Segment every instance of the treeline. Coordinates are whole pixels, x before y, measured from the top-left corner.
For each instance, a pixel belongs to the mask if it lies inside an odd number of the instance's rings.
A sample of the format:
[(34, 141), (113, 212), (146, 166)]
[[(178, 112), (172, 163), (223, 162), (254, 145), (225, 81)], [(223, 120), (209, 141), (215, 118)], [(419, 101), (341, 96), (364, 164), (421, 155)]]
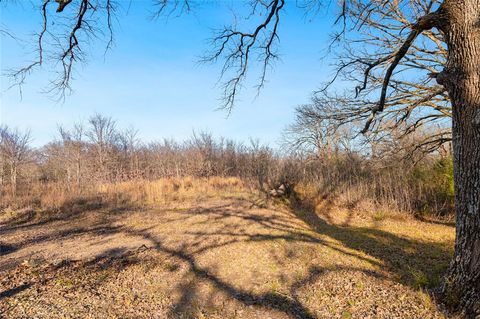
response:
[(57, 139), (40, 148), (32, 148), (30, 131), (24, 132), (5, 126), (0, 129), (0, 203), (1, 207), (36, 205), (43, 190), (54, 184), (58, 189), (80, 193), (85, 189), (91, 190), (93, 185), (139, 180), (192, 177), (197, 178), (226, 177), (238, 177), (266, 194), (268, 190), (283, 183), (313, 200), (328, 200), (352, 209), (386, 209), (419, 214), (446, 214), (450, 212), (453, 204), (453, 183), (451, 159), (448, 154), (435, 153), (424, 157), (413, 165), (411, 160), (403, 160), (395, 155), (376, 157), (346, 147), (343, 139), (314, 142), (318, 147), (305, 147), (299, 152), (298, 143), (286, 143), (282, 151), (277, 151), (254, 140), (246, 144), (223, 138), (215, 138), (208, 132), (195, 133), (186, 141), (163, 140), (159, 142), (144, 143), (138, 137), (138, 132), (135, 128), (120, 129), (111, 117), (95, 114), (84, 123), (78, 123), (70, 127), (58, 127)]
[(21, 196), (28, 193), (33, 184), (61, 183), (67, 187), (80, 187), (94, 183), (118, 182), (136, 179), (154, 179), (189, 176), (196, 177), (238, 177), (244, 179), (254, 179), (261, 186), (269, 183), (267, 179), (272, 170), (276, 169), (281, 159), (272, 149), (253, 140), (247, 145), (223, 138), (214, 139), (212, 134), (204, 132), (197, 133), (193, 132), (191, 138), (183, 142), (165, 139), (159, 142), (143, 143), (138, 137), (138, 132), (135, 128), (119, 129), (116, 122), (111, 118), (96, 113), (85, 123), (78, 123), (70, 127), (58, 127), (58, 138), (39, 149), (30, 148), (31, 136), (29, 131), (24, 132), (4, 126), (1, 128), (0, 153), (1, 162), (0, 177), (0, 185), (3, 198)]

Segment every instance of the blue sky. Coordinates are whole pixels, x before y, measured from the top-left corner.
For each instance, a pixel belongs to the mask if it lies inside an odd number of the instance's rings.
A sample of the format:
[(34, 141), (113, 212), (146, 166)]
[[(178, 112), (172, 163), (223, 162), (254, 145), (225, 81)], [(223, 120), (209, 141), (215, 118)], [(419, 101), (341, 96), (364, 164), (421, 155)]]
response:
[[(31, 76), (24, 87), (22, 97), (17, 89), (6, 90), (9, 80), (2, 75), (0, 122), (7, 125), (31, 130), (34, 138), (33, 144), (39, 146), (54, 138), (57, 124), (68, 126), (77, 121), (85, 120), (95, 112), (113, 116), (121, 127), (132, 125), (139, 129), (140, 137), (146, 141), (167, 138), (182, 140), (189, 137), (193, 130), (207, 130), (215, 135), (246, 141), (251, 137), (273, 145), (279, 140), (282, 129), (293, 120), (295, 106), (306, 103), (312, 91), (331, 76), (329, 62), (323, 59), (333, 18), (328, 16), (304, 17), (304, 11), (297, 8), (294, 1), (287, 2), (280, 28), (281, 41), (280, 48), (281, 59), (269, 75), (267, 84), (258, 97), (253, 87), (256, 83), (256, 77), (247, 78), (243, 92), (230, 117), (224, 110), (219, 110), (221, 92), (217, 85), (219, 74), (219, 65), (203, 65), (197, 63), (198, 57), (209, 48), (207, 41), (212, 34), (212, 30), (230, 22), (232, 17), (229, 7), (239, 8), (238, 2), (222, 2), (218, 4), (201, 3), (193, 13), (166, 21), (149, 19), (150, 1), (133, 1), (127, 14), (128, 2), (119, 1), (122, 7), (118, 14), (119, 21), (115, 25), (115, 45), (103, 58), (104, 43), (101, 39), (92, 43), (86, 64), (78, 66), (73, 86), (74, 92), (60, 103), (40, 92), (52, 77), (46, 67)], [(32, 33), (39, 30), (41, 21), (39, 13), (28, 2), (21, 5), (1, 7), (1, 23), (26, 43), (19, 43), (3, 36), (1, 40), (1, 65), (2, 73), (11, 68), (21, 66), (32, 59), (30, 41)]]

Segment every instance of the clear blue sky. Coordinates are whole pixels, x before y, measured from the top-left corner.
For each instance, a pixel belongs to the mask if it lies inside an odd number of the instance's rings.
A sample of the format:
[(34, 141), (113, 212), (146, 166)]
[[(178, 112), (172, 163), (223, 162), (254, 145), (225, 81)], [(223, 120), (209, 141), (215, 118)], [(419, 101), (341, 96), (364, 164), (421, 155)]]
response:
[[(325, 53), (333, 17), (324, 15), (317, 16), (313, 21), (297, 8), (294, 1), (287, 2), (280, 28), (281, 41), (280, 52), (282, 57), (268, 77), (268, 83), (257, 98), (255, 90), (251, 89), (256, 83), (256, 77), (250, 77), (237, 105), (229, 117), (225, 111), (218, 110), (220, 91), (216, 85), (219, 75), (219, 65), (198, 65), (198, 57), (209, 48), (207, 40), (212, 34), (212, 30), (230, 22), (232, 16), (229, 6), (239, 6), (239, 2), (221, 2), (215, 5), (202, 3), (193, 13), (177, 18), (153, 21), (149, 19), (150, 1), (133, 1), (127, 14), (128, 2), (119, 1), (123, 8), (118, 14), (119, 21), (115, 26), (115, 46), (103, 58), (104, 42), (96, 41), (89, 50), (88, 62), (78, 67), (73, 85), (74, 92), (61, 104), (40, 92), (52, 75), (45, 68), (31, 76), (24, 87), (22, 99), (17, 89), (6, 90), (9, 80), (2, 76), (0, 123), (24, 129), (31, 128), (35, 146), (44, 144), (55, 136), (57, 123), (68, 126), (76, 121), (83, 120), (95, 112), (113, 116), (122, 128), (133, 124), (140, 132), (140, 137), (147, 141), (172, 137), (180, 141), (190, 136), (193, 130), (206, 130), (218, 135), (245, 141), (250, 137), (259, 138), (262, 142), (274, 144), (278, 141), (283, 128), (292, 121), (295, 106), (306, 103), (312, 91), (331, 76), (329, 62), (321, 59)], [(11, 68), (21, 66), (32, 59), (31, 49), (32, 33), (39, 30), (41, 21), (39, 12), (34, 9), (31, 3), (21, 2), (19, 6), (1, 6), (1, 23), (26, 43), (18, 43), (2, 35), (1, 42), (1, 65), (2, 73)]]

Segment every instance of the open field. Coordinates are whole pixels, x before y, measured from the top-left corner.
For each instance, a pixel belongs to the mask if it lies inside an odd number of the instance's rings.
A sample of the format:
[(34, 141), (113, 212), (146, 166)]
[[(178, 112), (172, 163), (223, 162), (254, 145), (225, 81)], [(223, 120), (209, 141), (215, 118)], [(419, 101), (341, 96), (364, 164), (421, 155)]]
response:
[[(320, 202), (314, 209), (296, 208), (285, 199), (266, 204), (253, 192), (231, 180), (226, 182), (205, 183), (203, 192), (201, 184), (190, 180), (190, 192), (183, 184), (168, 191), (168, 200), (153, 199), (145, 206), (131, 205), (123, 198), (115, 205), (84, 199), (70, 202), (53, 211), (4, 211), (0, 216), (0, 317), (9, 318), (421, 318), (445, 318), (426, 291), (435, 285), (451, 258), (455, 229), (452, 225), (436, 222), (422, 222), (407, 216), (385, 213), (365, 214), (337, 208), (328, 201)], [(125, 186), (104, 186), (104, 191), (112, 193), (129, 192)], [(144, 200), (151, 190), (133, 201)]]

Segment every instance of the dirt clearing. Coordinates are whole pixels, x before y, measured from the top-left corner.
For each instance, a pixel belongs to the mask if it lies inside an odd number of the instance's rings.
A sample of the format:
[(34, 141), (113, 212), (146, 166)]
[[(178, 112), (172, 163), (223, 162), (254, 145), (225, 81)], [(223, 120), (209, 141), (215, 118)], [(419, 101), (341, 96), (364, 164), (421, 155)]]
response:
[(426, 291), (435, 284), (451, 257), (454, 230), (452, 226), (391, 217), (377, 218), (362, 217), (347, 211), (333, 210), (295, 210), (279, 205), (261, 209), (244, 196), (232, 196), (189, 203), (177, 203), (149, 209), (110, 209), (96, 205), (87, 205), (61, 213), (2, 213), (0, 228), (0, 313), (3, 318), (399, 318), (443, 318)]

